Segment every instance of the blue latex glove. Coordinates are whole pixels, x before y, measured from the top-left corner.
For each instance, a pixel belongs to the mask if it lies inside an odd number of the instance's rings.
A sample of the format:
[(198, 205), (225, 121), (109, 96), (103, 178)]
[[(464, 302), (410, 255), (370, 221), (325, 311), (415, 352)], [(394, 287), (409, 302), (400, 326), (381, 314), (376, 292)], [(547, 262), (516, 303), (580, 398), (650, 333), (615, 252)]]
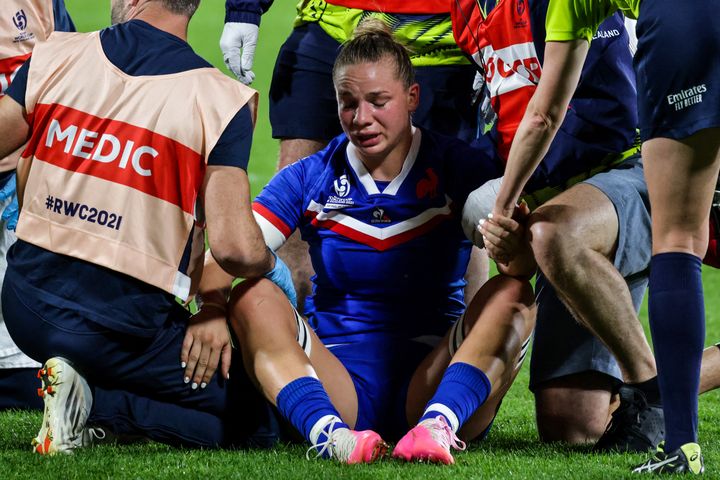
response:
[(12, 201), (5, 208), (0, 218), (7, 222), (7, 230), (15, 230), (18, 221), (19, 211), (18, 201), (16, 193), (16, 175), (13, 174), (2, 189), (0, 189), (0, 202), (4, 201), (12, 197)]
[(285, 293), (293, 307), (297, 308), (297, 295), (294, 286), (291, 273), (287, 265), (271, 250), (270, 250), (275, 259), (275, 267), (263, 276), (274, 283)]

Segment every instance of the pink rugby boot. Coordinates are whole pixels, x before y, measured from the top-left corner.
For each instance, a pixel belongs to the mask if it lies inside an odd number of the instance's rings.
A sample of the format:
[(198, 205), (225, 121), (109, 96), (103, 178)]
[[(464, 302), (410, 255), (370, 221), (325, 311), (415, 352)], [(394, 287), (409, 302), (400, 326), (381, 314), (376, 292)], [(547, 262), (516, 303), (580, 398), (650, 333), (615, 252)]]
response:
[(435, 463), (454, 464), (454, 459), (450, 451), (451, 447), (460, 450), (465, 450), (466, 446), (454, 433), (442, 415), (437, 417), (424, 420), (413, 428), (398, 442), (393, 451), (392, 456), (407, 461), (427, 461)]

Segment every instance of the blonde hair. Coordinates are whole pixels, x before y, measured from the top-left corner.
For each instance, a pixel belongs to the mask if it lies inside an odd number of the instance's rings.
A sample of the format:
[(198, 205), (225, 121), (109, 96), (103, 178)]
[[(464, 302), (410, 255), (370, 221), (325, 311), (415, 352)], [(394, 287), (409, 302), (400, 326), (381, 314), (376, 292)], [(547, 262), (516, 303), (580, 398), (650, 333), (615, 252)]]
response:
[(406, 47), (393, 38), (392, 32), (388, 26), (380, 20), (375, 18), (369, 18), (364, 20), (357, 26), (351, 39), (343, 44), (334, 64), (332, 73), (334, 82), (339, 70), (347, 66), (362, 63), (376, 63), (388, 57), (395, 65), (396, 78), (402, 81), (407, 89), (415, 82), (415, 73)]

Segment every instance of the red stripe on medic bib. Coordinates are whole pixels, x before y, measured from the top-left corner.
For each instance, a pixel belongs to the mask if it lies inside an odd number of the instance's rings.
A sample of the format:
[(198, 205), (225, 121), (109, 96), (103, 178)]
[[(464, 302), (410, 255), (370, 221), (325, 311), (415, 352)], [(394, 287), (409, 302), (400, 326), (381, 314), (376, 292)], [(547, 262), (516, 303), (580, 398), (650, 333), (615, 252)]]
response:
[(188, 213), (193, 214), (198, 191), (204, 176), (205, 163), (200, 154), (170, 138), (128, 123), (94, 116), (72, 108), (56, 104), (38, 104), (32, 115), (33, 135), (22, 157), (31, 156), (64, 169), (92, 176), (130, 187), (178, 206)]

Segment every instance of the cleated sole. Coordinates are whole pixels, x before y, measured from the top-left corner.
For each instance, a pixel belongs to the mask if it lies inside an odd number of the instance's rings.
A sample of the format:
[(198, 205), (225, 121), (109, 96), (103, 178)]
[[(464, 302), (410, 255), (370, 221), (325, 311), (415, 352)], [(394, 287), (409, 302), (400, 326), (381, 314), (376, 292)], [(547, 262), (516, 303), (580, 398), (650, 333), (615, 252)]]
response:
[[(42, 385), (38, 390), (38, 395), (44, 400), (44, 413), (41, 427), (37, 435), (32, 441), (33, 451), (41, 455), (53, 455), (58, 453), (71, 454), (77, 443), (77, 439), (88, 416), (92, 403), (92, 395), (89, 387), (79, 374), (63, 359), (56, 357), (48, 360), (38, 373)], [(76, 401), (71, 405), (71, 411), (64, 411), (70, 395), (74, 395), (75, 400), (85, 401), (85, 405), (78, 405)], [(61, 386), (67, 383), (65, 387)]]

